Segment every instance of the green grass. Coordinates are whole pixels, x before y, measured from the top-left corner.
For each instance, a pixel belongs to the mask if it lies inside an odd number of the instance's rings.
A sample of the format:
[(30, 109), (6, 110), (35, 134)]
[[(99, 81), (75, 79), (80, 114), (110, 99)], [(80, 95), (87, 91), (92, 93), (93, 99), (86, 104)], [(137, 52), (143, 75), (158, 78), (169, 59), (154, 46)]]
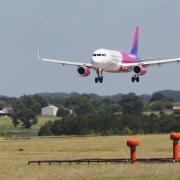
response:
[[(137, 149), (137, 157), (140, 158), (147, 157), (145, 158), (158, 157), (172, 157), (172, 144), (168, 134), (165, 135), (148, 135), (126, 136), (109, 136), (87, 137), (50, 137), (42, 138), (38, 137), (31, 139), (20, 139), (16, 140), (10, 139), (5, 139), (1, 138), (0, 143), (0, 179), (7, 180), (35, 179), (42, 180), (71, 179), (135, 179), (139, 180), (150, 179), (180, 179), (180, 164), (138, 164), (134, 165), (126, 164), (86, 164), (60, 165), (56, 164), (52, 165), (32, 165), (28, 166), (27, 163), (30, 160), (67, 159), (90, 158), (129, 158), (129, 149), (126, 144), (126, 140), (133, 137), (140, 140), (140, 145)], [(24, 148), (23, 152), (18, 151), (19, 148)]]
[(38, 129), (45, 123), (49, 121), (53, 121), (57, 119), (61, 119), (59, 117), (47, 116), (39, 116), (37, 117), (38, 119), (38, 123), (34, 125), (33, 124), (33, 128), (38, 128)]
[(42, 116), (38, 116), (38, 123), (34, 125), (29, 129), (24, 128), (20, 126), (19, 126), (16, 128), (12, 125), (11, 120), (9, 117), (0, 117), (0, 132), (1, 136), (19, 137), (26, 137), (37, 136), (39, 129), (43, 124), (50, 120), (51, 121), (53, 121), (58, 118), (56, 117), (50, 117)]
[[(151, 115), (149, 114), (153, 113), (157, 115), (159, 115), (160, 111), (146, 111), (142, 113), (145, 115)], [(162, 112), (166, 113), (165, 114), (169, 115), (173, 113), (173, 111), (171, 110), (166, 110)]]

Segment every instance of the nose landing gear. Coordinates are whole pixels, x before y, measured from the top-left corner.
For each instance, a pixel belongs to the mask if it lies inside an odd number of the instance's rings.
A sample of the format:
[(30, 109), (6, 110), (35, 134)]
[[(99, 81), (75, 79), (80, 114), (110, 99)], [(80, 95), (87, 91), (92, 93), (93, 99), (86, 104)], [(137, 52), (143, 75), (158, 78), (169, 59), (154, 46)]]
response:
[(97, 77), (95, 77), (95, 83), (99, 83), (98, 82), (102, 83), (103, 81), (103, 77), (102, 70), (101, 69), (97, 69), (96, 72), (97, 73)]

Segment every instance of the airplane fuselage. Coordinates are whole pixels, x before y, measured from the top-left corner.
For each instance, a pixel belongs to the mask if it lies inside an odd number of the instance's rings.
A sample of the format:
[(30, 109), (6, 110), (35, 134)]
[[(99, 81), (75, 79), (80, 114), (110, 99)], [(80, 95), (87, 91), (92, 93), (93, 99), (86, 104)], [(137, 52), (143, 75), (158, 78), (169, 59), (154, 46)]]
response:
[(101, 69), (102, 71), (109, 72), (115, 72), (113, 73), (122, 72), (128, 72), (132, 70), (132, 68), (123, 68), (123, 64), (128, 63), (132, 63), (137, 62), (137, 58), (136, 56), (125, 52), (121, 52), (113, 50), (103, 49), (99, 49), (95, 51), (94, 52), (91, 59), (92, 66), (96, 69)]

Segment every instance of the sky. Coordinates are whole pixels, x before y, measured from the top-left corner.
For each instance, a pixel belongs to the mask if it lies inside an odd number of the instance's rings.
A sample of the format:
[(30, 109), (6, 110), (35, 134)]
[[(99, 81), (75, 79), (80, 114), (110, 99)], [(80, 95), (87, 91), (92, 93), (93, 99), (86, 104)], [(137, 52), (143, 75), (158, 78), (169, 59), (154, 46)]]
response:
[(131, 80), (132, 73), (117, 73), (119, 74), (104, 73), (104, 83), (95, 85), (94, 80), (96, 74), (93, 70), (90, 76), (85, 78), (78, 76), (76, 67), (47, 63), (37, 60), (36, 55), (37, 48), (41, 48), (41, 56), (49, 58), (76, 61), (89, 63), (93, 51), (99, 48), (104, 48), (130, 52), (135, 26), (140, 25), (139, 50), (139, 56), (143, 58), (147, 58), (166, 57), (170, 58), (175, 57), (180, 57), (180, 0), (138, 0), (134, 1), (130, 0), (48, 0), (30, 0), (32, 1), (23, 0), (9, 1), (11, 0), (1, 1), (0, 12), (0, 75), (1, 79), (0, 94), (10, 96), (18, 96), (43, 92), (64, 92), (95, 93), (101, 95), (108, 95), (133, 92), (137, 94), (144, 94), (166, 89), (180, 90), (180, 64), (163, 65), (159, 67), (151, 67), (147, 69), (147, 73), (140, 78), (140, 83), (132, 83)]

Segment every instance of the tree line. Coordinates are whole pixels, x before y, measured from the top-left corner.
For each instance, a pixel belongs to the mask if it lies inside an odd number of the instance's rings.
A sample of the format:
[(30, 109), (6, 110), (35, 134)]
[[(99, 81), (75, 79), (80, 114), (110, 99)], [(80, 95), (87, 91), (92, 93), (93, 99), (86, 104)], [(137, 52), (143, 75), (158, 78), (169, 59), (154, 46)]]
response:
[[(49, 135), (72, 134), (113, 134), (136, 133), (144, 132), (145, 133), (175, 131), (179, 122), (178, 120), (179, 116), (179, 112), (178, 111), (172, 114), (168, 115), (163, 111), (171, 109), (174, 102), (174, 100), (159, 93), (154, 93), (150, 99), (145, 95), (142, 97), (132, 93), (125, 95), (119, 94), (113, 97), (107, 96), (102, 97), (94, 94), (81, 94), (73, 93), (69, 95), (63, 93), (60, 97), (58, 93), (51, 97), (49, 94), (43, 95), (27, 95), (17, 98), (0, 97), (0, 109), (4, 106), (12, 106), (12, 111), (10, 115), (12, 122), (15, 127), (20, 126), (27, 128), (31, 128), (33, 124), (36, 124), (38, 120), (36, 116), (41, 114), (41, 108), (46, 106), (49, 104), (53, 104), (59, 108), (57, 115), (57, 120), (53, 122), (49, 122), (42, 126), (39, 132), (39, 135)], [(153, 111), (159, 111), (159, 114), (154, 114)], [(147, 115), (143, 113), (147, 111), (151, 113)], [(68, 109), (72, 110), (71, 115), (68, 110)]]
[[(58, 119), (53, 122), (48, 122), (41, 127), (39, 131), (39, 136), (46, 135), (77, 135), (98, 134), (102, 135), (123, 134), (151, 133), (166, 133), (174, 131), (180, 131), (180, 114), (177, 112), (168, 115), (162, 111), (158, 114), (153, 113), (153, 112), (147, 115), (143, 113), (145, 106), (145, 104), (140, 97), (130, 92), (129, 94), (122, 96), (121, 100), (117, 104), (113, 103), (113, 104), (107, 99), (100, 103), (96, 102), (95, 106), (90, 105), (87, 101), (81, 104), (79, 105), (80, 109), (74, 109), (79, 113), (69, 115), (65, 115), (62, 119)], [(170, 107), (168, 105), (171, 100), (167, 99), (162, 96), (155, 94), (152, 99), (150, 103), (157, 101), (159, 102), (161, 101), (164, 103), (163, 106), (167, 105), (166, 109)], [(85, 103), (86, 108), (82, 106)], [(96, 109), (92, 108), (96, 106)], [(73, 102), (78, 102), (77, 100)], [(70, 103), (71, 105), (74, 103)]]
[(72, 116), (74, 115), (67, 116), (62, 119), (57, 120), (52, 122), (50, 121), (46, 123), (40, 128), (39, 133), (40, 136), (46, 135), (89, 135), (87, 134), (109, 135), (133, 134), (164, 133), (180, 131), (180, 116), (174, 115), (175, 114), (167, 115), (163, 115), (159, 116), (155, 114), (148, 115), (138, 114), (132, 114), (124, 116), (120, 114), (116, 115), (111, 113), (106, 114), (102, 113), (96, 113), (94, 114), (85, 115), (79, 116)]

